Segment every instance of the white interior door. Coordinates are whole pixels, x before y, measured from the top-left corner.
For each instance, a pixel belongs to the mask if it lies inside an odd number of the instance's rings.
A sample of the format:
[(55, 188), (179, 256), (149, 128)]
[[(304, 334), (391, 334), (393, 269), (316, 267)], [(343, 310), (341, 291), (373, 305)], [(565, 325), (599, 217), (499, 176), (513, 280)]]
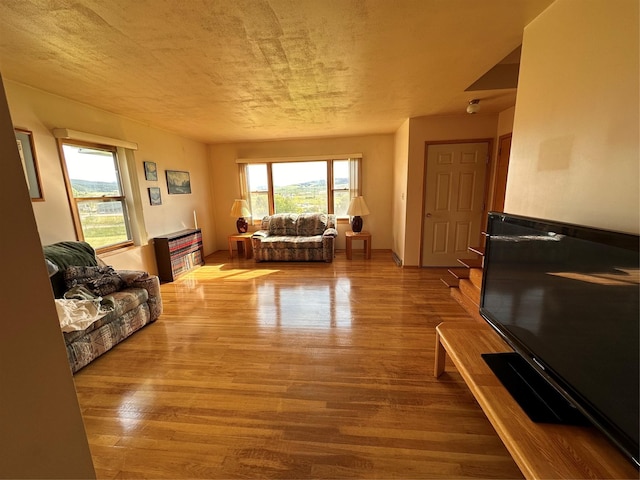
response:
[(489, 146), (487, 142), (479, 143), (463, 143), (432, 145), (427, 146), (426, 177), (426, 187), (424, 205), (422, 259), (422, 266), (456, 266), (458, 258), (469, 258), (475, 256), (467, 250), (469, 245), (478, 245), (481, 231), (485, 183)]

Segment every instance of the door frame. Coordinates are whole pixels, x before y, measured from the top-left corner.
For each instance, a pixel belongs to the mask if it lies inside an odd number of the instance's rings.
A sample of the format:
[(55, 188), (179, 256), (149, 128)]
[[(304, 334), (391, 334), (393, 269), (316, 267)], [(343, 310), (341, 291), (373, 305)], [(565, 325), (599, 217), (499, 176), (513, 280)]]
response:
[[(496, 198), (497, 186), (498, 162), (503, 154), (502, 149), (502, 145), (503, 141), (510, 138), (512, 139), (512, 132), (509, 132), (498, 137), (497, 150), (496, 156), (492, 163), (492, 176), (490, 202), (488, 204), (492, 209), (495, 204)], [(507, 157), (507, 165), (510, 161), (510, 151), (506, 153)], [(504, 203), (504, 198), (502, 200)]]
[[(420, 243), (419, 268), (428, 268), (423, 266), (423, 258), (426, 208), (425, 204), (427, 192), (427, 172), (428, 150), (429, 146), (452, 144), (479, 143), (487, 143), (487, 155), (483, 199), (483, 206), (481, 216), (481, 232), (485, 231), (488, 214), (489, 196), (490, 191), (489, 186), (493, 174), (494, 152), (494, 138), (480, 138), (478, 139), (465, 139), (425, 141), (423, 165), (423, 176), (421, 218)], [(480, 246), (484, 239), (482, 232), (478, 241)]]

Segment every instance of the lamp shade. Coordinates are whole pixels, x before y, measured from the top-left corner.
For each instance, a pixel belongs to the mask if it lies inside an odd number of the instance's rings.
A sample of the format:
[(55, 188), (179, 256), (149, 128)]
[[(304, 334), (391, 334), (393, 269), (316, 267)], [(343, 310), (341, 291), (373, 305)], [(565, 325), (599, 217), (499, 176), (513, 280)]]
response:
[(235, 199), (232, 207), (230, 212), (230, 216), (237, 218), (248, 216), (250, 216), (250, 212), (246, 200), (242, 199)]
[(347, 215), (352, 216), (361, 216), (368, 215), (370, 212), (364, 199), (365, 198), (361, 196), (357, 196), (352, 199), (349, 206), (347, 211)]

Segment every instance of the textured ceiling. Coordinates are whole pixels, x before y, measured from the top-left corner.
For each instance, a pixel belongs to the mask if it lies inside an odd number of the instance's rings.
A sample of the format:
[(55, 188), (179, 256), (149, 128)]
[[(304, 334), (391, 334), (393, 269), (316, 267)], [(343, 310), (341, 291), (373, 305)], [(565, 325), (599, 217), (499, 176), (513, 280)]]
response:
[(394, 132), (406, 118), (425, 115), (463, 114), (470, 98), (481, 98), (482, 112), (498, 112), (515, 104), (515, 89), (464, 91), (521, 44), (523, 28), (553, 0), (104, 0), (0, 0), (0, 67), (3, 77), (208, 143), (247, 140), (352, 135)]

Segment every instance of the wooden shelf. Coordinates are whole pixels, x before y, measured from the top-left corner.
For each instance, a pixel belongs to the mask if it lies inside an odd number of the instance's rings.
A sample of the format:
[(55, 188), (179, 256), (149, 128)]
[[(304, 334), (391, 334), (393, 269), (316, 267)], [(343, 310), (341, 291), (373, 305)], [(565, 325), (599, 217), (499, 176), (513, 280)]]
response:
[(191, 270), (204, 264), (204, 257), (201, 229), (187, 229), (153, 239), (159, 278), (164, 282), (172, 282), (179, 276)]
[(526, 478), (536, 479), (567, 478), (579, 479), (584, 478), (638, 478), (638, 471), (596, 428), (536, 423), (532, 422), (503, 386), (481, 357), (482, 353), (508, 352), (513, 350), (486, 324), (463, 322), (453, 322), (437, 325), (436, 360), (433, 372), (437, 378), (445, 371), (445, 350)]

